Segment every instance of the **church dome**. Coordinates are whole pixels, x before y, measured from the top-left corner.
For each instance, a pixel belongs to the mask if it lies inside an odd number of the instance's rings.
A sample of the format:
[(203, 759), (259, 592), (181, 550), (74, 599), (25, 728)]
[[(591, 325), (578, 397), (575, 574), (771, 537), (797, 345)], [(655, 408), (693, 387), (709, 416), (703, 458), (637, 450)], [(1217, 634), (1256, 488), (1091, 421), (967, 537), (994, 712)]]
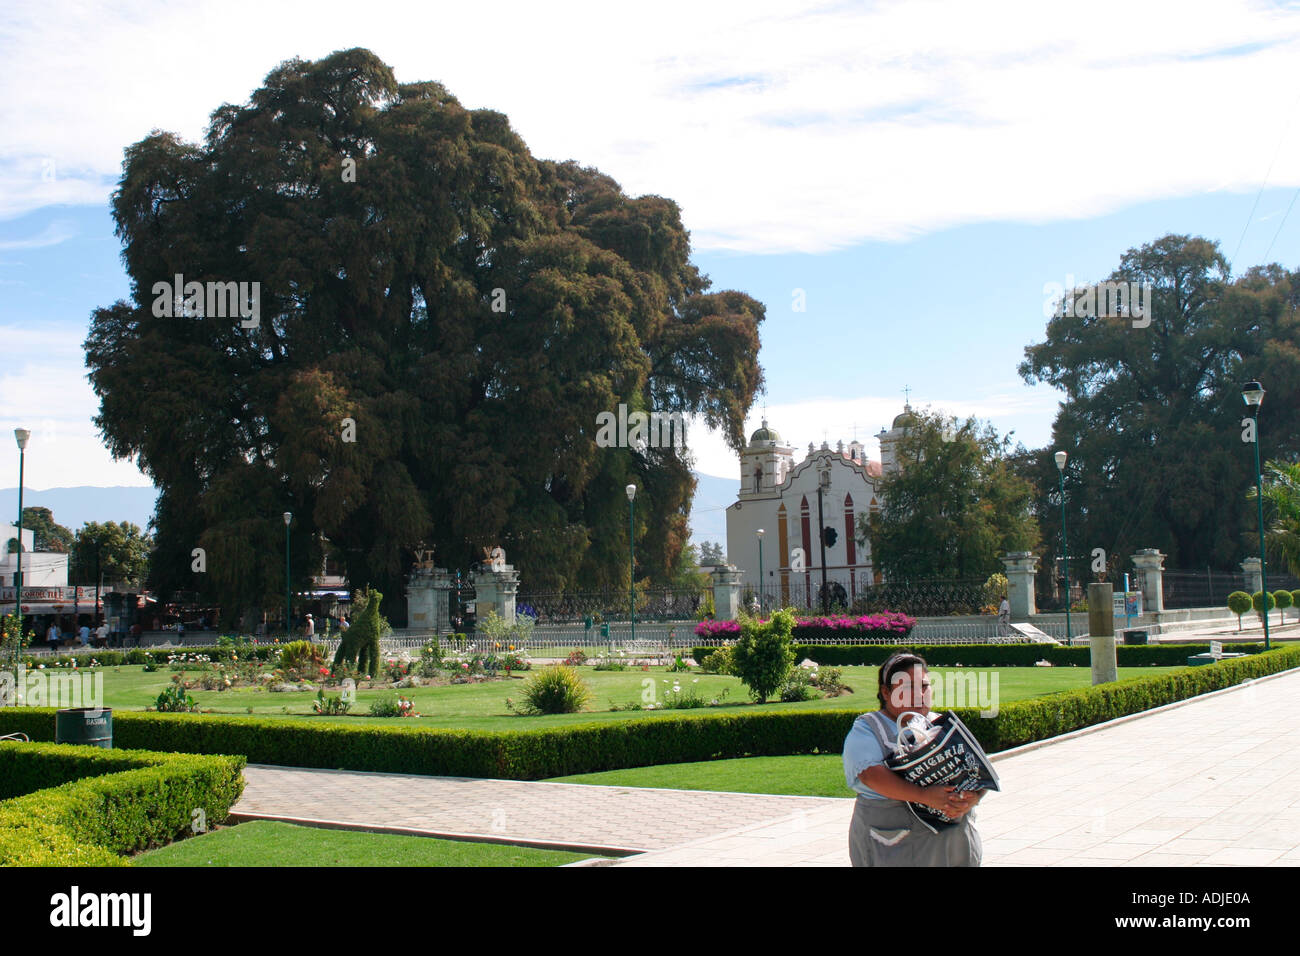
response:
[(751, 435), (750, 442), (752, 444), (762, 442), (780, 442), (780, 436), (775, 430), (768, 427), (767, 420), (763, 419), (760, 428)]
[(910, 405), (905, 405), (904, 411), (893, 420), (892, 428), (895, 429), (909, 427), (916, 424), (917, 421), (910, 408)]

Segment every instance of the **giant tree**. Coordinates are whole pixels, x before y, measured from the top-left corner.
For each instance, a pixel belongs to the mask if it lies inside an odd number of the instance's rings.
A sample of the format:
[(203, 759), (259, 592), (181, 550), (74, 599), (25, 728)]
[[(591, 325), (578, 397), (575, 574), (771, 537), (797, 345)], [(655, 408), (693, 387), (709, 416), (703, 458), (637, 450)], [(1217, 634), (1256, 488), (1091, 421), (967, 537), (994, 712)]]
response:
[[(133, 455), (158, 486), (156, 586), (201, 589), (230, 609), (277, 602), (284, 590), (282, 511), (291, 512), (292, 575), (298, 584), (320, 563), (321, 533), (332, 542), (352, 582), (400, 596), (412, 549), (433, 547), (439, 564), (464, 568), (500, 543), (529, 587), (623, 586), (627, 579), (627, 483), (637, 484), (637, 577), (670, 578), (684, 543), (693, 484), (689, 455), (681, 448), (597, 446), (596, 417), (619, 407), (696, 415), (741, 448), (743, 417), (763, 379), (756, 359), (763, 306), (740, 292), (716, 292), (690, 261), (689, 237), (674, 201), (656, 196), (629, 198), (610, 177), (578, 164), (536, 160), (500, 112), (466, 109), (438, 82), (398, 83), (390, 69), (366, 50), (348, 50), (311, 63), (292, 59), (271, 72), (247, 104), (217, 108), (202, 145), (159, 131), (130, 147), (112, 206), (134, 295), (94, 313), (86, 348), (91, 381), (102, 404), (96, 421), (115, 456)], [(174, 275), (189, 283), (259, 282), (259, 302), (236, 315), (190, 298), (174, 304)], [(204, 547), (208, 571), (193, 575), (189, 555)]]

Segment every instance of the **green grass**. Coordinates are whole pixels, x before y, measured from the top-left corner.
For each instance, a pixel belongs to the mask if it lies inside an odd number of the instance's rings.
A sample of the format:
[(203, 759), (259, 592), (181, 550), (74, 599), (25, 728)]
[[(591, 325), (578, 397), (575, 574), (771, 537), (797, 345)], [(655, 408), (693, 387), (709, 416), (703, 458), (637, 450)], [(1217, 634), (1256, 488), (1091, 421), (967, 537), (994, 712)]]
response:
[(854, 794), (845, 783), (841, 756), (837, 755), (800, 755), (777, 757), (756, 757), (653, 766), (552, 778), (549, 782), (599, 785), (851, 798)]
[(155, 867), (226, 866), (249, 867), (279, 867), (288, 866), (535, 867), (556, 866), (590, 858), (593, 854), (423, 837), (316, 828), (271, 821), (252, 821), (193, 837), (136, 856), (132, 861), (136, 866)]
[[(527, 672), (514, 678), (489, 683), (413, 688), (398, 692), (412, 699), (420, 718), (366, 718), (369, 702), (390, 690), (359, 689), (352, 716), (328, 718), (311, 714), (315, 691), (281, 694), (258, 688), (240, 688), (224, 691), (189, 691), (201, 708), (223, 714), (246, 714), (249, 708), (257, 716), (322, 722), (371, 723), (496, 731), (525, 730), (605, 720), (648, 719), (679, 715), (681, 711), (609, 711), (611, 702), (621, 705), (642, 699), (645, 679), (651, 681), (659, 698), (674, 679), (711, 697), (727, 690), (726, 704), (719, 708), (705, 708), (707, 712), (751, 711), (761, 705), (749, 703), (745, 686), (736, 678), (698, 673), (672, 674), (657, 666), (648, 671), (595, 671), (585, 666), (579, 671), (594, 693), (588, 711), (577, 714), (522, 718), (508, 713), (505, 698), (520, 699)], [(932, 668), (936, 688), (941, 685), (944, 673), (997, 675), (1001, 703), (1091, 685), (1088, 667), (1020, 668)], [(171, 683), (173, 672), (165, 668), (146, 674), (140, 665), (104, 668), (104, 705), (118, 711), (141, 711), (153, 704), (158, 694)], [(857, 692), (842, 697), (795, 703), (768, 702), (763, 710), (875, 709), (876, 666), (841, 668), (843, 679)], [(1175, 667), (1120, 668), (1120, 680), (1179, 670)]]

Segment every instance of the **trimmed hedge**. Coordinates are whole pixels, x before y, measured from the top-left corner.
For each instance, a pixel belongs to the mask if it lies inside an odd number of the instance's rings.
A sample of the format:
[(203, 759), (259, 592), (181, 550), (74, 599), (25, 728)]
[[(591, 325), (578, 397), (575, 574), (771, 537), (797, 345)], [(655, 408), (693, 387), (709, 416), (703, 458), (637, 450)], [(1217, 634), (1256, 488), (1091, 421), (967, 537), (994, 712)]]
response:
[[(1090, 666), (1090, 648), (1086, 646), (1069, 647), (1049, 644), (1004, 644), (874, 645), (852, 644), (822, 645), (795, 644), (793, 648), (798, 661), (808, 658), (823, 666), (878, 666), (896, 651), (908, 651), (919, 654), (932, 666), (1026, 667), (1045, 659), (1055, 666)], [(1208, 642), (1180, 644), (1116, 645), (1118, 666), (1185, 666), (1188, 656), (1210, 650)], [(1263, 643), (1232, 644), (1232, 651), (1253, 654), (1264, 651)], [(692, 648), (692, 657), (697, 663), (718, 648), (700, 646)]]
[[(115, 712), (114, 738), (126, 745), (194, 753), (237, 753), (255, 763), (354, 770), (505, 779), (535, 779), (640, 766), (748, 756), (841, 752), (844, 739), (860, 709), (667, 715), (517, 732), (454, 731), (425, 728), (383, 727), (232, 716)], [(976, 708), (954, 708), (989, 752), (998, 751), (1240, 683), (1244, 680), (1300, 666), (1300, 646), (1292, 646), (1209, 665), (1009, 703), (994, 716), (983, 719)], [(54, 731), (54, 709), (8, 708), (0, 712), (0, 733), (22, 730), (34, 739), (50, 739)]]
[(243, 757), (112, 750), (86, 746), (2, 741), (0, 745), (0, 777), (6, 794), (25, 794), (0, 801), (0, 865), (46, 866), (59, 865), (94, 866), (126, 865), (119, 855), (165, 844), (191, 831), (194, 809), (203, 809), (208, 824), (222, 822), (243, 791)]

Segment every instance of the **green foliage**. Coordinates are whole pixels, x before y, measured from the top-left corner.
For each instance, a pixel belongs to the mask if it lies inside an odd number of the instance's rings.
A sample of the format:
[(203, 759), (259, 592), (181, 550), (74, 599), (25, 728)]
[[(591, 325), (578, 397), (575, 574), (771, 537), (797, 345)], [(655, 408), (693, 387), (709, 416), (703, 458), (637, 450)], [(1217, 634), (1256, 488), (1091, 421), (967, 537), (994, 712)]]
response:
[(145, 582), (153, 549), (153, 539), (132, 522), (87, 522), (76, 534), (70, 559), (73, 568), (70, 572), (72, 579), (80, 583), (90, 583), (95, 580), (96, 548), (98, 544), (99, 567), (105, 581), (138, 584)]
[(1276, 602), (1272, 594), (1267, 594), (1261, 590), (1252, 594), (1252, 606), (1255, 611), (1262, 614), (1272, 610), (1276, 607)]
[(355, 667), (360, 674), (376, 675), (380, 672), (382, 657), (380, 642), (383, 636), (391, 631), (390, 624), (378, 613), (383, 594), (377, 590), (371, 589), (357, 596), (354, 606), (361, 606), (360, 612), (354, 611), (350, 628), (344, 634), (337, 649), (333, 664), (336, 669), (344, 665)]
[(1235, 591), (1230, 593), (1227, 599), (1227, 606), (1230, 611), (1239, 617), (1252, 609), (1253, 603), (1251, 595), (1243, 591)]
[(206, 826), (224, 821), (243, 790), (242, 756), (198, 756), (54, 744), (0, 742), (0, 776), (9, 799), (0, 800), (0, 865), (120, 865), (123, 861), (114, 856), (158, 846), (191, 832), (199, 818)]
[(316, 699), (313, 703), (313, 711), (317, 714), (331, 716), (346, 715), (351, 708), (351, 702), (343, 700), (341, 695), (331, 695), (327, 698), (323, 689), (318, 689)]
[(692, 657), (700, 663), (700, 667), (705, 673), (729, 675), (735, 676), (735, 665), (730, 645), (714, 649), (710, 648), (693, 648)]
[[(194, 587), (189, 552), (196, 542), (208, 550), (207, 585), (221, 607), (273, 606), (284, 593), (283, 528), (276, 516), (292, 503), (292, 583), (303, 584), (321, 561), (320, 532), (336, 545), (349, 578), (394, 594), (418, 545), (435, 548), (448, 566), (468, 567), (484, 543), (501, 541), (540, 590), (616, 587), (627, 564), (627, 505), (623, 486), (635, 482), (638, 572), (668, 580), (685, 543), (693, 479), (687, 457), (673, 448), (599, 454), (592, 423), (623, 402), (705, 416), (740, 450), (744, 416), (763, 380), (757, 357), (764, 305), (739, 291), (715, 291), (690, 259), (690, 239), (676, 202), (660, 196), (628, 197), (613, 179), (579, 162), (538, 159), (499, 111), (465, 108), (440, 82), (401, 82), (374, 53), (350, 48), (316, 61), (290, 60), (274, 68), (246, 103), (217, 107), (200, 143), (159, 131), (129, 146), (112, 210), (135, 297), (95, 310), (85, 346), (91, 381), (101, 404), (96, 421), (115, 455), (135, 454), (161, 492), (158, 508), (158, 587)], [(260, 280), (260, 325), (174, 314), (168, 297), (154, 315), (153, 283), (174, 276), (181, 262), (195, 264), (185, 280)], [(338, 440), (344, 417), (356, 422), (355, 442)]]
[(591, 699), (590, 690), (575, 669), (562, 665), (554, 665), (537, 671), (526, 681), (522, 691), (522, 704), (511, 706), (515, 712), (526, 715), (575, 713), (582, 710)]
[[(1216, 243), (1194, 235), (1167, 235), (1123, 254), (1108, 280), (1151, 283), (1154, 312), (1149, 328), (1134, 328), (1132, 318), (1060, 314), (1049, 321), (1039, 343), (1027, 346), (1019, 372), (1028, 384), (1047, 383), (1065, 394), (1052, 431), (1070, 448), (1065, 477), (1068, 539), (1102, 543), (1113, 557), (1151, 546), (1167, 554), (1167, 567), (1231, 566), (1239, 557), (1243, 532), (1254, 529), (1255, 504), (1246, 500), (1246, 489), (1254, 484), (1254, 462), (1249, 445), (1243, 445), (1241, 383), (1255, 377), (1268, 385), (1263, 440), (1294, 452), (1300, 404), (1300, 322), (1295, 311), (1296, 273), (1274, 265), (1247, 269), (1237, 277)], [(1037, 513), (1054, 516), (1046, 553), (1061, 554), (1059, 479), (1050, 447), (1026, 456), (1023, 473), (1038, 486)]]
[(397, 693), (388, 692), (371, 701), (369, 708), (369, 716), (380, 717), (400, 717), (402, 713)]
[(19, 662), (34, 636), (25, 621), (21, 629), (27, 633), (20, 633), (19, 618), (16, 611), (0, 616), (0, 671), (15, 673)]
[(1291, 592), (1286, 590), (1279, 590), (1272, 593), (1276, 607), (1283, 610), (1287, 608), (1292, 607), (1294, 603)]
[(164, 689), (158, 696), (155, 703), (155, 709), (159, 712), (196, 712), (198, 707), (194, 700), (180, 683), (173, 683)]
[(54, 522), (51, 509), (38, 506), (31, 506), (23, 508), (23, 530), (33, 532), (33, 543), (35, 551), (66, 553), (72, 550), (74, 537), (70, 529)]
[(787, 608), (773, 613), (768, 621), (762, 623), (747, 617), (741, 620), (741, 635), (731, 650), (736, 675), (747, 685), (753, 698), (760, 703), (765, 702), (783, 683), (794, 660), (791, 638), (795, 621), (795, 614)]
[(713, 620), (716, 616), (716, 609), (712, 589), (710, 588), (704, 592), (704, 596), (694, 615), (696, 620)]
[(676, 673), (679, 672), (690, 672), (691, 667), (685, 660), (683, 653), (677, 653), (673, 662), (666, 668), (668, 672)]
[(419, 676), (426, 678), (434, 678), (443, 667), (443, 654), (441, 645), (438, 639), (434, 638), (422, 647), (418, 669)]
[(278, 666), (287, 671), (295, 671), (311, 668), (318, 668), (323, 663), (325, 655), (325, 648), (310, 641), (303, 640), (289, 642), (280, 646), (278, 662)]
[(1041, 538), (1033, 511), (1034, 485), (1012, 472), (1010, 438), (1000, 438), (992, 426), (969, 419), (955, 432), (949, 422), (935, 412), (910, 412), (912, 420), (894, 448), (902, 470), (883, 477), (880, 487), (884, 507), (878, 511), (863, 511), (859, 517), (859, 537), (870, 537), (873, 559), (888, 577), (899, 580), (931, 578), (983, 578), (1001, 568), (1000, 556), (1009, 551), (1034, 550)]
[(777, 690), (778, 697), (782, 702), (796, 702), (815, 699), (820, 696), (813, 687), (809, 670), (802, 667), (792, 667), (786, 677)]
[(813, 671), (810, 680), (811, 685), (822, 691), (827, 697), (836, 697), (853, 692), (853, 688), (842, 681), (842, 673), (839, 668), (825, 667)]

